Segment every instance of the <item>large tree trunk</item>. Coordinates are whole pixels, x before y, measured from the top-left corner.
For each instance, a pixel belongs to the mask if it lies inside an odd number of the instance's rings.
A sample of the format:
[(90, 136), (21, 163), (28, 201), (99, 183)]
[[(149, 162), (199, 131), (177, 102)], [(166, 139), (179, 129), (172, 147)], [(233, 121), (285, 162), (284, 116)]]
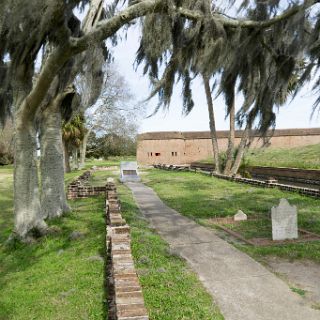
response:
[(33, 116), (28, 114), (28, 102), (26, 98), (32, 86), (32, 78), (33, 64), (22, 64), (14, 69), (15, 77), (12, 83), (13, 93), (13, 103), (15, 107), (14, 112), (14, 143), (14, 230), (11, 238), (18, 238), (22, 240), (26, 239), (32, 231), (36, 231), (41, 234), (47, 232), (47, 226), (44, 221), (41, 213), (39, 193), (39, 187), (37, 159), (37, 133)]
[(88, 129), (88, 130), (84, 136), (80, 149), (80, 161), (79, 168), (82, 169), (85, 165), (86, 152), (88, 139), (91, 132), (91, 129)]
[(224, 174), (226, 175), (230, 175), (232, 165), (233, 161), (234, 151), (235, 131), (235, 99), (233, 99), (233, 102), (229, 117), (230, 122), (229, 127), (230, 129), (228, 139), (228, 146), (226, 156), (226, 164), (224, 170)]
[(31, 120), (26, 120), (16, 114), (15, 121), (15, 148), (14, 193), (14, 212), (15, 222), (14, 233), (18, 238), (23, 239), (27, 237), (29, 232), (35, 230), (41, 234), (46, 232), (47, 226), (44, 221), (41, 212), (39, 193), (38, 171), (37, 164), (37, 147), (36, 130), (34, 124)]
[(205, 90), (205, 91), (207, 102), (209, 117), (209, 124), (211, 136), (212, 145), (213, 149), (213, 158), (215, 165), (215, 172), (220, 174), (219, 152), (215, 122), (212, 97), (210, 88), (209, 79), (206, 75), (203, 75), (203, 79)]
[(41, 145), (41, 185), (42, 189), (41, 196), (41, 207), (44, 218), (53, 218), (61, 216), (65, 212), (69, 212), (70, 208), (66, 201), (64, 178), (64, 159), (62, 139), (61, 124), (60, 102), (59, 99), (55, 99), (46, 109), (42, 114), (41, 123), (40, 143)]
[(238, 171), (243, 157), (246, 150), (247, 143), (249, 136), (250, 128), (251, 127), (247, 124), (242, 136), (238, 149), (235, 161), (231, 170), (231, 174), (229, 175), (233, 176), (236, 175)]

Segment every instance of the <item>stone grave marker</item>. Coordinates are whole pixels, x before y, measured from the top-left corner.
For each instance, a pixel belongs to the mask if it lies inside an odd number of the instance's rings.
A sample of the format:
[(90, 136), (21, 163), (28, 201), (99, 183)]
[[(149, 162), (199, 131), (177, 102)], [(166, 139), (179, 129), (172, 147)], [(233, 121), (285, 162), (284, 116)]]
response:
[(123, 182), (134, 182), (139, 181), (141, 180), (138, 174), (138, 169), (137, 162), (121, 162), (120, 165), (120, 181)]
[(234, 216), (234, 218), (233, 216), (234, 221), (245, 221), (247, 220), (247, 216), (243, 211), (239, 210), (238, 211)]
[(271, 211), (272, 225), (272, 240), (276, 240), (297, 239), (298, 237), (297, 210), (296, 206), (291, 206), (286, 199), (281, 199), (279, 205), (272, 207)]

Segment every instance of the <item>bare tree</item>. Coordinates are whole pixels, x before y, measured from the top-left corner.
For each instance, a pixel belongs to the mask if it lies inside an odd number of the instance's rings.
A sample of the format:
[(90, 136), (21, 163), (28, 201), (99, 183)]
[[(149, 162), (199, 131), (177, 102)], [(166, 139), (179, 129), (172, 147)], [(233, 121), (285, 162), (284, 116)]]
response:
[[(144, 104), (135, 102), (133, 95), (130, 90), (129, 86), (126, 82), (122, 75), (119, 74), (114, 64), (109, 63), (106, 68), (104, 85), (99, 98), (95, 104), (86, 109), (85, 114), (85, 118), (86, 132), (80, 150), (80, 167), (84, 166), (87, 145), (88, 139), (91, 133), (94, 132), (99, 135), (110, 133), (114, 133), (117, 134), (121, 129), (124, 130), (123, 126), (130, 128), (129, 124), (136, 121), (139, 115), (143, 112)], [(83, 97), (86, 97), (87, 88), (80, 79), (78, 81), (78, 86)], [(127, 121), (127, 123), (119, 123), (120, 119), (131, 119), (131, 121)], [(132, 131), (135, 135), (136, 130)], [(81, 104), (85, 104), (84, 100)]]

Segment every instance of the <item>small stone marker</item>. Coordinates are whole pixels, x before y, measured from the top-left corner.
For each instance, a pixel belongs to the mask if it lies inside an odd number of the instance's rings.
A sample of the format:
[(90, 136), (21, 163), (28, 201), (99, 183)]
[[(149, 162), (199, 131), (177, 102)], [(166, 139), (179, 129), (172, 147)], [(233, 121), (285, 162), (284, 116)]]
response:
[(121, 162), (120, 165), (120, 181), (123, 182), (134, 182), (142, 180), (139, 178), (138, 173), (137, 167), (138, 169), (137, 162)]
[(297, 210), (296, 206), (291, 206), (286, 199), (281, 199), (279, 205), (272, 207), (271, 211), (272, 225), (272, 240), (276, 240), (297, 239), (298, 237)]
[(239, 210), (234, 216), (233, 219), (234, 217), (234, 221), (245, 221), (247, 220), (247, 216), (243, 211)]

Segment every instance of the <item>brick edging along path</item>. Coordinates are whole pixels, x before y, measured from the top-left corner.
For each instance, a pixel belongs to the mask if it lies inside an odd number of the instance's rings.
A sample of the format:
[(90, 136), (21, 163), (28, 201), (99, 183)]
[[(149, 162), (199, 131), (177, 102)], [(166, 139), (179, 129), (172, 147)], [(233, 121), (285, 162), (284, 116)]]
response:
[(108, 284), (109, 283), (109, 310), (109, 320), (149, 320), (147, 311), (145, 307), (142, 292), (134, 265), (131, 248), (130, 228), (122, 217), (116, 187), (114, 183), (107, 183), (106, 188), (106, 210), (107, 232), (107, 250), (108, 260), (110, 263)]
[(131, 249), (130, 227), (126, 223), (121, 214), (121, 208), (115, 184), (113, 182), (109, 182), (104, 186), (95, 187), (90, 185), (88, 181), (92, 174), (93, 170), (85, 172), (69, 184), (67, 188), (67, 199), (73, 199), (86, 198), (103, 194), (106, 196), (105, 203), (106, 227), (106, 266), (107, 270), (106, 275), (107, 277), (106, 282), (108, 286), (108, 320), (149, 320), (147, 311), (144, 305), (144, 301), (141, 288), (135, 268), (132, 256)]

